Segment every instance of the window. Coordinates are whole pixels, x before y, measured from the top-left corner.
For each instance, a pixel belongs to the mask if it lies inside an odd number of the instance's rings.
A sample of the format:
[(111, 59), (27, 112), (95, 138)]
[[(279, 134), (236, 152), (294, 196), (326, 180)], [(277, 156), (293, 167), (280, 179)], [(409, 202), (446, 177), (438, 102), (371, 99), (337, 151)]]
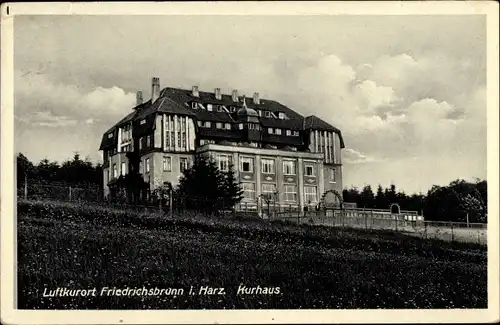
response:
[(273, 134), (273, 128), (268, 128), (268, 132), (269, 134)]
[(113, 178), (117, 178), (118, 177), (117, 166), (116, 164), (113, 164)]
[(315, 177), (314, 167), (315, 166), (311, 164), (307, 164), (306, 166), (305, 164), (305, 176), (308, 176)]
[(143, 137), (140, 137), (139, 140), (139, 150), (142, 150), (143, 146)]
[(146, 173), (149, 173), (150, 171), (150, 159), (148, 158), (147, 157), (145, 161), (146, 169)]
[(113, 133), (109, 133), (108, 136), (108, 138), (113, 138)]
[(121, 175), (125, 175), (126, 173), (126, 164), (127, 163), (123, 162), (121, 164), (121, 169), (120, 171)]
[(141, 175), (144, 171), (143, 170), (143, 164), (141, 160), (139, 163), (139, 172)]
[(223, 106), (221, 105), (217, 105), (217, 112), (224, 112)]
[(262, 169), (262, 173), (269, 174), (274, 174), (275, 172), (275, 160), (273, 159), (262, 159), (261, 161)]
[(286, 130), (286, 134), (287, 136), (291, 136), (292, 132), (291, 130)]
[(210, 121), (206, 121), (205, 123), (205, 127), (208, 128), (212, 127), (211, 126), (211, 122)]
[(263, 111), (262, 110), (258, 110), (258, 114), (261, 118), (263, 115)]
[(140, 122), (140, 125), (142, 125), (146, 123), (146, 119), (142, 119)]
[(243, 123), (240, 123), (239, 125), (239, 129), (242, 130), (243, 130)]
[(188, 163), (187, 158), (183, 157), (184, 158), (180, 158), (180, 171), (181, 173), (185, 171), (187, 168), (188, 170)]
[(191, 105), (192, 109), (197, 109), (198, 106), (196, 102), (192, 102)]
[(290, 202), (296, 202), (297, 200), (297, 193), (296, 186), (292, 185), (285, 185), (284, 188), (284, 200)]
[(295, 161), (290, 160), (286, 160), (284, 161), (283, 162), (283, 174), (286, 175), (294, 175), (296, 174), (295, 169)]
[(299, 131), (295, 130), (293, 132), (294, 137), (295, 136), (299, 136)]
[(146, 147), (150, 147), (151, 143), (151, 137), (148, 135), (146, 139)]
[(270, 118), (271, 116), (271, 112), (269, 111), (265, 111), (265, 117)]
[(336, 181), (336, 177), (335, 168), (333, 168), (329, 170), (329, 180), (331, 183), (335, 183)]
[(282, 134), (282, 130), (278, 128), (275, 130), (277, 135), (281, 135)]
[(269, 184), (263, 183), (262, 186), (262, 194), (265, 195), (271, 195), (272, 198), (276, 192), (276, 185), (274, 184)]
[(231, 105), (230, 110), (231, 113), (236, 111), (236, 107), (232, 106)]
[(213, 105), (211, 104), (207, 104), (207, 109), (208, 111), (212, 111), (213, 109)]
[(280, 111), (278, 115), (279, 119), (286, 119), (287, 118), (285, 114), (286, 113), (281, 112)]
[(216, 156), (217, 166), (220, 171), (229, 171), (230, 160), (230, 156), (226, 155), (218, 155)]
[(304, 189), (305, 199), (305, 201), (308, 205), (309, 201), (310, 203), (314, 203), (317, 202), (317, 187), (313, 186), (305, 186)]
[(244, 198), (252, 200), (255, 200), (255, 184), (253, 183), (240, 183), (242, 184), (243, 196)]
[(171, 170), (171, 157), (169, 157), (165, 156), (164, 158), (163, 156), (163, 171), (167, 171), (170, 172)]
[(260, 128), (258, 124), (250, 123), (248, 125), (248, 129), (253, 130), (259, 130)]
[(226, 130), (231, 130), (231, 124), (229, 123), (225, 123), (224, 125)]
[(111, 181), (110, 180), (110, 171), (108, 168), (106, 172), (106, 178), (107, 176), (106, 181), (107, 182)]
[(200, 142), (200, 147), (201, 145), (210, 144), (215, 144), (215, 141), (213, 140), (201, 139)]
[(201, 127), (203, 126), (203, 122), (201, 121), (197, 121), (198, 126)]
[(216, 125), (217, 130), (218, 129), (222, 129), (222, 125), (224, 125), (220, 122), (217, 122)]
[(247, 157), (241, 157), (240, 160), (240, 171), (247, 172), (253, 172), (253, 158)]

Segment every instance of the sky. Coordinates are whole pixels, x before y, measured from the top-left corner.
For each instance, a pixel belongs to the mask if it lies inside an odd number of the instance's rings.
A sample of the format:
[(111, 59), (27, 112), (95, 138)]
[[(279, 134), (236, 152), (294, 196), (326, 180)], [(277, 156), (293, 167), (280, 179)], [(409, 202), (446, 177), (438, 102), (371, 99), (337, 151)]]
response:
[(61, 162), (72, 157), (75, 152), (94, 161), (102, 161), (99, 145), (103, 133), (133, 109), (136, 90), (144, 90), (144, 99), (150, 98), (151, 77), (159, 77), (161, 86), (188, 88), (198, 84), (200, 90), (211, 91), (218, 86), (225, 94), (234, 89), (249, 96), (258, 91), (261, 97), (277, 100), (304, 115), (315, 114), (342, 131), (346, 148), (342, 151), (344, 187), (388, 186), (392, 183), (407, 193), (425, 192), (433, 185), (445, 185), (458, 178), (470, 180), (486, 178), (486, 16), (390, 16), (318, 15), (314, 16), (16, 16), (14, 24), (15, 149), (36, 162), (44, 158)]

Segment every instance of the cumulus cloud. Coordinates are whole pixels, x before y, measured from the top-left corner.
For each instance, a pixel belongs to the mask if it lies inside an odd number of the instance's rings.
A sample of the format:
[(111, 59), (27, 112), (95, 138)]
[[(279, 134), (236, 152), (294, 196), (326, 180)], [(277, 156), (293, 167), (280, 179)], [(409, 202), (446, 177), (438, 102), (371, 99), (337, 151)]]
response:
[(81, 89), (76, 85), (58, 83), (47, 75), (34, 73), (15, 71), (15, 115), (19, 121), (51, 127), (56, 126), (68, 126), (80, 121), (86, 124), (91, 124), (97, 121), (113, 121), (113, 119), (120, 118), (126, 111), (131, 109), (135, 101), (135, 94), (126, 92), (118, 87), (105, 88), (99, 87), (89, 91)]

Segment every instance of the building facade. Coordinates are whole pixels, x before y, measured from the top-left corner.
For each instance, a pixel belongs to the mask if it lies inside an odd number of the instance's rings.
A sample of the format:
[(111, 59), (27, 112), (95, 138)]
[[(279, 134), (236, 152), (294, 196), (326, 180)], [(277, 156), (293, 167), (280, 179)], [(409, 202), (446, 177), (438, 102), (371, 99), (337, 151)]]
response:
[(212, 92), (201, 92), (196, 85), (190, 90), (171, 88), (160, 89), (160, 78), (152, 78), (152, 98), (144, 103), (141, 92), (137, 92), (137, 104), (128, 115), (103, 134), (100, 149), (103, 153), (104, 191), (108, 196), (115, 181), (135, 168), (131, 156), (138, 162), (138, 171), (151, 191), (167, 182), (177, 185), (184, 169), (188, 169), (196, 155), (206, 155), (214, 159), (221, 170), (227, 170), (231, 164), (244, 192), (243, 203), (255, 205), (264, 194), (271, 195), (276, 204), (300, 207), (318, 204), (327, 192), (342, 193), (342, 167), (341, 154), (344, 144), (340, 130), (313, 115), (305, 117), (276, 101), (260, 98), (258, 93), (254, 93), (252, 99), (239, 95), (236, 89), (230, 94), (222, 94), (219, 87)]

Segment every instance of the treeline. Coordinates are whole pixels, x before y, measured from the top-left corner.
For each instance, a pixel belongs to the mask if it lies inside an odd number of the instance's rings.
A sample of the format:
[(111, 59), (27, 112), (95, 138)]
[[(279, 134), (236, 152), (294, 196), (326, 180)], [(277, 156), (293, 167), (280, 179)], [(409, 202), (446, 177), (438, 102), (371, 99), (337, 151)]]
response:
[(416, 211), (420, 214), (423, 214), (426, 220), (463, 222), (478, 222), (483, 223), (487, 222), (487, 181), (478, 179), (474, 182), (469, 182), (457, 179), (446, 186), (439, 186), (435, 185), (425, 194), (415, 194), (409, 195), (403, 192), (397, 190), (395, 185), (392, 185), (388, 188), (383, 188), (379, 185), (374, 193), (371, 186), (367, 184), (363, 189), (352, 188), (343, 190), (343, 200), (346, 202), (355, 202), (359, 208), (388, 209), (392, 203), (396, 203), (400, 206), (401, 210), (407, 210)]
[[(412, 210), (424, 215), (426, 220), (466, 222), (487, 222), (487, 180), (479, 180), (471, 182), (463, 180), (456, 180), (445, 186), (434, 186), (424, 194), (413, 194), (409, 195), (397, 189), (395, 185), (385, 188), (379, 185), (375, 191), (368, 185), (361, 189), (353, 188), (343, 190), (343, 201), (348, 202), (356, 202), (359, 208), (369, 208), (388, 209), (391, 203), (398, 203), (402, 210)], [(18, 188), (23, 186), (25, 178), (30, 182), (45, 182), (50, 183), (59, 182), (81, 187), (103, 187), (103, 170), (100, 164), (94, 164), (88, 159), (82, 160), (77, 153), (73, 158), (60, 164), (44, 159), (37, 164), (32, 163), (22, 153), (17, 156), (17, 182)], [(241, 189), (235, 185), (234, 173), (229, 175), (218, 172), (215, 165), (204, 160), (197, 160), (198, 162), (184, 173), (180, 186), (176, 189), (187, 205), (197, 205), (190, 197), (202, 197), (209, 193), (207, 199), (214, 202), (210, 210), (220, 205), (224, 197), (224, 206), (240, 201)], [(226, 196), (223, 191), (229, 191), (233, 192)]]
[(45, 159), (41, 160), (38, 164), (34, 164), (24, 155), (21, 152), (17, 157), (17, 187), (22, 187), (26, 179), (30, 183), (56, 183), (58, 182), (81, 187), (102, 187), (103, 177), (103, 170), (101, 164), (94, 164), (88, 159), (82, 160), (79, 154), (75, 154), (73, 158), (62, 163), (63, 164)]

